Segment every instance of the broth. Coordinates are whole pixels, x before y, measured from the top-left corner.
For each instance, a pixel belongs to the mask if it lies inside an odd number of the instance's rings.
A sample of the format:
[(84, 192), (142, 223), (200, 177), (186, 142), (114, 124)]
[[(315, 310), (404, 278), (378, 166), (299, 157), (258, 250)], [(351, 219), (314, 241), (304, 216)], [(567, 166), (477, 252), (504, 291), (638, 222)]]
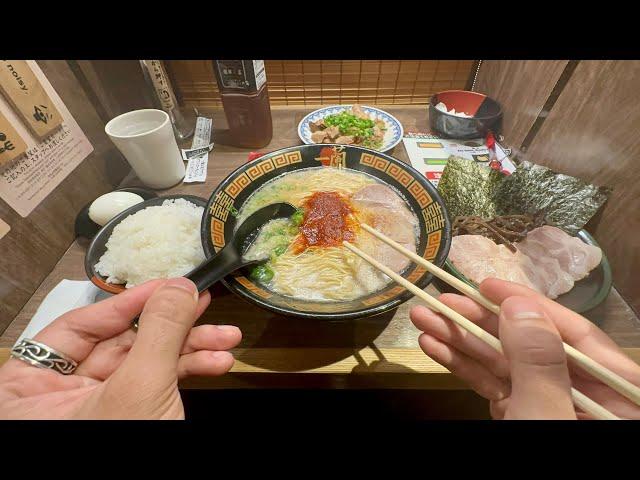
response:
[(237, 226), (259, 208), (275, 202), (288, 202), (300, 209), (289, 219), (280, 219), (269, 222), (262, 230), (244, 256), (247, 260), (261, 258), (269, 252), (269, 261), (252, 269), (251, 277), (276, 293), (300, 299), (316, 301), (350, 301), (384, 288), (391, 280), (345, 247), (341, 242), (347, 240), (399, 273), (409, 264), (408, 260), (361, 228), (359, 222), (365, 222), (401, 243), (412, 251), (416, 250), (416, 233), (418, 222), (406, 203), (395, 190), (371, 176), (354, 170), (330, 167), (317, 167), (287, 173), (268, 182), (250, 196), (239, 211)]

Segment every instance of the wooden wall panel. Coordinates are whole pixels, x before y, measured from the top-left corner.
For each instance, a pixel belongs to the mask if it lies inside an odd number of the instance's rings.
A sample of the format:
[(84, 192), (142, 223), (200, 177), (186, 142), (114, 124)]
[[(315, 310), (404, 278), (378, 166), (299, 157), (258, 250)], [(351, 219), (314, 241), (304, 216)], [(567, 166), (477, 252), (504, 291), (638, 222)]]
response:
[[(440, 90), (465, 88), (474, 62), (470, 60), (421, 60), (339, 60), (266, 60), (265, 65), (267, 76), (270, 100), (273, 105), (309, 105), (359, 102), (373, 104), (427, 104), (430, 96)], [(184, 104), (205, 107), (219, 107), (221, 104), (210, 60), (172, 60), (165, 62), (177, 94)]]
[(546, 165), (555, 170), (584, 179), (595, 184), (613, 187), (613, 192), (593, 230), (594, 236), (602, 246), (612, 266), (615, 285), (636, 311), (640, 313), (640, 283), (637, 278), (640, 267), (640, 130), (640, 61), (580, 61), (549, 115), (531, 144), (525, 157), (534, 162)]
[(113, 189), (130, 170), (128, 166), (104, 132), (104, 124), (84, 92), (66, 61), (38, 61), (40, 66), (94, 147), (94, 151), (26, 218), (22, 218), (0, 199), (0, 217), (11, 226), (11, 231), (0, 240), (0, 249), (3, 254), (0, 258), (0, 332), (5, 329), (74, 240), (74, 222), (77, 212), (88, 202), (99, 195)]
[(105, 122), (123, 113), (133, 110), (148, 108), (158, 108), (155, 104), (149, 87), (145, 82), (141, 66), (138, 60), (78, 60), (69, 62), (85, 91), (92, 98), (89, 98), (99, 114)]
[(488, 95), (502, 104), (504, 112), (504, 124), (503, 133), (506, 143), (515, 148), (519, 148), (542, 109), (550, 94), (568, 62), (567, 60), (540, 61), (504, 60), (484, 60), (481, 65), (474, 90)]

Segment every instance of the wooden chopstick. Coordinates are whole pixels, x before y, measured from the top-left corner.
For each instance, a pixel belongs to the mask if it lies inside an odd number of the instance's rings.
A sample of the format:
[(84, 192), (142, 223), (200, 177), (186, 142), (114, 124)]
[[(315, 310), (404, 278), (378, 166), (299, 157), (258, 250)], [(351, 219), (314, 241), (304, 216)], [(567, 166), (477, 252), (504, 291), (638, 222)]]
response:
[[(500, 311), (500, 307), (489, 300), (474, 288), (430, 262), (405, 248), (390, 238), (366, 224), (362, 223), (361, 227), (393, 248), (424, 267), (431, 273), (497, 315)], [(564, 353), (587, 372), (637, 405), (640, 405), (640, 388), (563, 341)]]
[[(500, 340), (486, 331), (457, 312), (436, 299), (395, 272), (383, 264), (379, 262), (347, 241), (343, 241), (344, 246), (384, 273), (396, 282), (424, 301), (432, 309), (444, 315), (453, 321), (461, 327), (481, 339), (497, 351), (502, 353), (502, 348)], [(619, 418), (600, 405), (572, 387), (571, 394), (574, 404), (585, 412), (598, 419), (617, 420)]]
[(362, 222), (360, 226), (367, 231), (396, 250), (408, 257), (416, 263), (426, 268), (432, 274), (460, 291), (495, 314), (499, 314), (500, 310), (499, 306), (495, 304), (481, 294), (476, 289), (420, 256), (413, 252), (405, 248), (387, 236), (368, 225)]

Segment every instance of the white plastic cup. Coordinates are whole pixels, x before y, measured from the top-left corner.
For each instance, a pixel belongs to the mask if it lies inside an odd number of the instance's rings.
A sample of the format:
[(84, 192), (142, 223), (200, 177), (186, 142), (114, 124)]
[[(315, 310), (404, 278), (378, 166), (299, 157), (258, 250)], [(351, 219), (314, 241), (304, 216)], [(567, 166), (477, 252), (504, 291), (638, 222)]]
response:
[(185, 176), (185, 166), (175, 139), (170, 119), (167, 113), (161, 110), (153, 109), (143, 109), (128, 112), (118, 116), (109, 121), (105, 127), (105, 132), (124, 156), (140, 180), (146, 185), (155, 189), (161, 189), (173, 186), (180, 182)]

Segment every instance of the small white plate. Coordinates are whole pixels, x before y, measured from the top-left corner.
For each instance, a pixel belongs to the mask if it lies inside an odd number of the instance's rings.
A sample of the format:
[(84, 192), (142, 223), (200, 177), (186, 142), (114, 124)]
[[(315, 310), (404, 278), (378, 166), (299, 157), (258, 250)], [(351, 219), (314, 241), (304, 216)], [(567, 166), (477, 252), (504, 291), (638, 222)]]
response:
[[(373, 107), (361, 105), (362, 110), (373, 120), (382, 120), (386, 125), (386, 130), (382, 146), (377, 151), (385, 152), (395, 147), (403, 139), (403, 128), (401, 124), (395, 117), (384, 111)], [(352, 105), (338, 105), (334, 106), (324, 107), (314, 111), (305, 116), (298, 125), (298, 134), (301, 140), (306, 144), (316, 144), (311, 139), (311, 134), (310, 123), (315, 122), (329, 115), (337, 114), (351, 109)]]

